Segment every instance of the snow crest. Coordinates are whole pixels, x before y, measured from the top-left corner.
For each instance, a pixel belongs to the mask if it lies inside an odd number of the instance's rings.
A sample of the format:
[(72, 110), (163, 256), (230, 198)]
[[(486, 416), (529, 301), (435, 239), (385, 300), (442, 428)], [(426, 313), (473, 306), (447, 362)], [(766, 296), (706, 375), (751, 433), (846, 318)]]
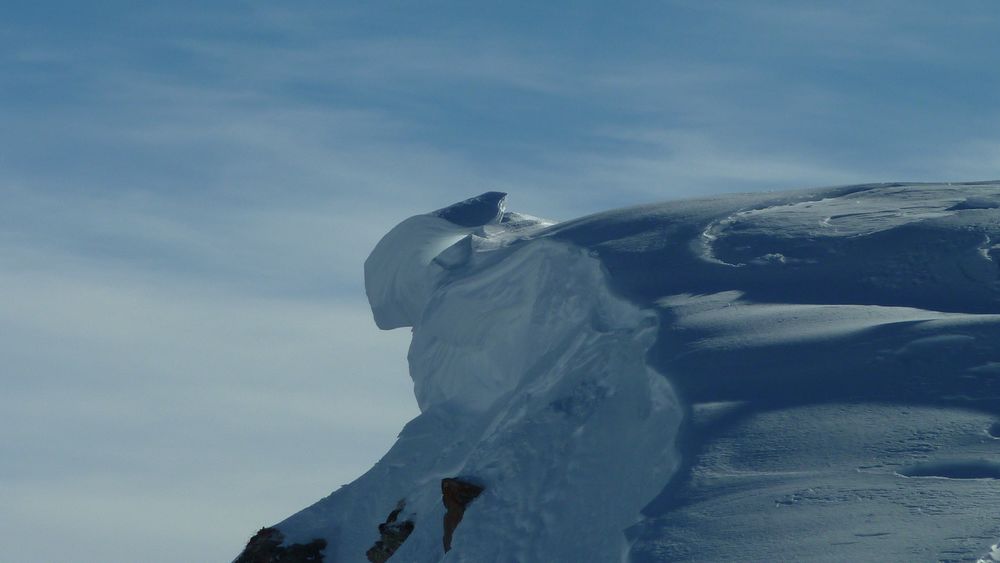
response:
[[(558, 224), (504, 210), (505, 193), (493, 192), (402, 222), (379, 243), (365, 264), (367, 293), (380, 328), (414, 327), (408, 362), (421, 414), (404, 428), (392, 450), (364, 476), (276, 526), (290, 544), (326, 539), (325, 562), (362, 562), (390, 513), (413, 529), (392, 560), (414, 562), (789, 560), (834, 561), (998, 560), (995, 543), (1000, 422), (1000, 182), (965, 184), (877, 184), (783, 193), (736, 195), (615, 210)], [(467, 508), (448, 552), (443, 552), (442, 478), (458, 478), (485, 489)]]
[[(369, 295), (381, 326), (413, 325), (409, 362), (421, 415), (405, 427), (396, 445), (374, 468), (358, 480), (278, 525), (290, 543), (327, 538), (327, 561), (364, 561), (364, 553), (378, 537), (378, 525), (402, 498), (406, 506), (398, 518), (415, 522), (414, 531), (392, 558), (401, 561), (615, 561), (629, 550), (624, 531), (639, 519), (641, 509), (663, 489), (679, 465), (674, 446), (683, 413), (668, 380), (645, 364), (646, 354), (657, 338), (657, 315), (613, 294), (601, 262), (579, 246), (538, 235), (550, 222), (507, 213), (487, 229), (453, 224), (436, 213), (406, 220), (377, 247), (366, 266)], [(448, 553), (443, 553), (440, 479), (458, 476), (483, 486), (486, 491), (468, 507)], [(458, 235), (458, 242), (433, 257), (430, 253)], [(622, 437), (621, 427), (635, 431)]]
[(444, 271), (432, 261), (437, 255), (475, 230), (471, 227), (464, 227), (437, 216), (428, 214), (409, 218), (385, 235), (365, 262), (365, 285), (376, 324), (383, 330), (415, 325)]

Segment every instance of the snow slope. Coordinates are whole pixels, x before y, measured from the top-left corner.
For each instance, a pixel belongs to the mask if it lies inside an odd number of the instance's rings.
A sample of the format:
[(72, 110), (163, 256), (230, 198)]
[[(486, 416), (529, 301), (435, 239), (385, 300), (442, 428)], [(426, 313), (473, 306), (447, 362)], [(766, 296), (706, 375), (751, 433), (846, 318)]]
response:
[[(959, 184), (868, 185), (783, 193), (737, 195), (621, 209), (558, 224), (504, 211), (504, 194), (493, 193), (402, 222), (379, 243), (364, 266), (369, 299), (379, 327), (413, 326), (409, 366), (421, 414), (404, 428), (395, 446), (363, 477), (277, 525), (288, 544), (327, 539), (326, 561), (361, 561), (379, 536), (378, 526), (402, 500), (401, 517), (415, 524), (392, 561), (949, 561), (1000, 560), (1000, 353), (1000, 184)], [(440, 479), (456, 476), (486, 489), (467, 509), (449, 553), (443, 553)]]

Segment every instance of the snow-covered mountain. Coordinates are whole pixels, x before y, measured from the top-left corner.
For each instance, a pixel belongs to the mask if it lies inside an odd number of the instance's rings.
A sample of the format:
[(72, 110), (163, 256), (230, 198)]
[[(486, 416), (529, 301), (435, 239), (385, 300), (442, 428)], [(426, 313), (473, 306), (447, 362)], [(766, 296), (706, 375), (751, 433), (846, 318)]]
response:
[(414, 327), (408, 362), (421, 414), (405, 426), (392, 450), (361, 478), (256, 536), (238, 561), (562, 562), (659, 561), (1000, 561), (1000, 272), (1000, 183), (968, 184), (877, 184), (781, 193), (735, 195), (628, 208), (558, 223), (504, 210), (505, 194), (492, 192), (403, 222), (382, 239), (365, 264), (366, 288), (379, 327)]

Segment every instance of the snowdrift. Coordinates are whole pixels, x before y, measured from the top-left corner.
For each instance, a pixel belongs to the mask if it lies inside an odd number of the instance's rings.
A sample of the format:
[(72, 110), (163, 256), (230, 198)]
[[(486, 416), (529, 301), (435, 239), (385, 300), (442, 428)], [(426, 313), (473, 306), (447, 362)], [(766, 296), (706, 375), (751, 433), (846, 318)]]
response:
[(1000, 267), (1000, 183), (878, 184), (782, 193), (736, 195), (628, 208), (557, 224), (505, 210), (505, 194), (493, 192), (403, 222), (384, 237), (365, 264), (366, 290), (380, 328), (413, 327), (409, 370), (421, 414), (403, 429), (395, 446), (365, 475), (264, 533), (285, 555), (302, 546), (322, 546), (322, 561), (484, 562), (623, 561), (1000, 561)]

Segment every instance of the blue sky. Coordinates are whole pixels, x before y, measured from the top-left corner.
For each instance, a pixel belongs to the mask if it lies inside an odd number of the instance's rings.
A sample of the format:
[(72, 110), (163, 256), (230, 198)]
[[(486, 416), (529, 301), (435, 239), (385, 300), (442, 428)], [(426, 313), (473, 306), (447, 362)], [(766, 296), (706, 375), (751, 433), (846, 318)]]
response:
[(416, 413), (405, 368), (406, 331), (377, 332), (362, 294), (361, 263), (378, 238), (399, 220), (489, 190), (509, 191), (512, 209), (561, 220), (623, 205), (708, 194), (894, 180), (983, 180), (1000, 178), (1000, 5), (992, 1), (804, 2), (466, 3), (444, 2), (6, 2), (0, 24), (0, 368), (0, 539), (10, 560), (137, 561), (228, 560), (257, 527), (273, 523), (358, 476), (386, 450), (403, 422)]

